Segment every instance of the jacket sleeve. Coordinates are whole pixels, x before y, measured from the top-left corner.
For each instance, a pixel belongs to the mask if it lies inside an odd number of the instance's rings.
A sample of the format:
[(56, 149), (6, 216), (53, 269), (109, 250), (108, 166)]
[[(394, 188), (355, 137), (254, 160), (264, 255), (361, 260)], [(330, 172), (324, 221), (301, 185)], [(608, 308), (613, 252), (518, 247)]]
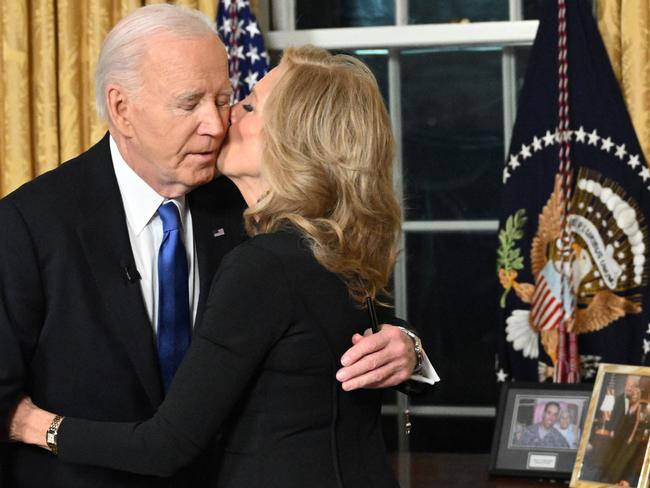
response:
[(165, 400), (153, 418), (139, 423), (109, 423), (67, 418), (62, 423), (58, 436), (59, 456), (63, 461), (101, 466), (144, 474), (168, 476), (190, 462), (205, 448), (261, 366), (267, 353), (289, 325), (292, 312), (289, 289), (281, 263), (269, 252), (255, 247), (251, 242), (238, 247), (225, 258), (214, 279), (202, 321), (197, 327), (187, 354), (176, 374)]
[(37, 256), (27, 225), (19, 211), (8, 198), (0, 200), (0, 224), (3, 228), (0, 232), (0, 439), (6, 439), (8, 424), (8, 417), (25, 385), (25, 365), (29, 363), (36, 347), (42, 326), (44, 314), (44, 303), (43, 290)]

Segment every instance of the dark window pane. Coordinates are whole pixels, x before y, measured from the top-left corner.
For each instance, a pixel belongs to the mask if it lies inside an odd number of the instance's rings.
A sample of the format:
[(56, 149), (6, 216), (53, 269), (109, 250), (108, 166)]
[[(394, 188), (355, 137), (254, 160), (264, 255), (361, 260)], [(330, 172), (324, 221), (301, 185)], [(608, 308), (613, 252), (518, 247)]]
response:
[(448, 233), (406, 233), (408, 313), (409, 322), (419, 333), (428, 354), (442, 381), (424, 395), (411, 397), (414, 404), (459, 405), (473, 405), (477, 406), (494, 405), (496, 389), (494, 371), (495, 345), (495, 321), (497, 316), (498, 296), (495, 262), (496, 233), (487, 232)]
[(528, 62), (532, 47), (530, 46), (519, 46), (514, 48), (515, 50), (515, 62), (516, 80), (517, 100), (518, 100), (523, 86)]
[(409, 0), (409, 24), (464, 22), (498, 21), (508, 20), (509, 15), (508, 2), (503, 0)]
[(282, 53), (282, 51), (278, 50), (272, 50), (268, 52), (269, 56), (269, 59), (270, 69), (276, 67), (279, 63), (281, 59)]
[(539, 19), (542, 11), (542, 7), (545, 0), (523, 0), (523, 14), (525, 20), (535, 20)]
[(302, 29), (363, 26), (390, 25), (395, 24), (394, 0), (296, 0), (296, 29)]
[[(543, 5), (547, 0), (523, 0), (523, 14), (525, 20), (535, 20), (539, 19), (542, 13), (542, 9)], [(589, 2), (593, 9), (594, 0), (589, 0)]]
[(500, 173), (504, 158), (501, 55), (501, 49), (463, 49), (459, 50), (414, 50), (401, 52), (402, 80), (401, 88), (402, 106), (403, 162), (405, 181), (406, 215), (408, 220), (436, 220), (497, 219), (499, 209)]

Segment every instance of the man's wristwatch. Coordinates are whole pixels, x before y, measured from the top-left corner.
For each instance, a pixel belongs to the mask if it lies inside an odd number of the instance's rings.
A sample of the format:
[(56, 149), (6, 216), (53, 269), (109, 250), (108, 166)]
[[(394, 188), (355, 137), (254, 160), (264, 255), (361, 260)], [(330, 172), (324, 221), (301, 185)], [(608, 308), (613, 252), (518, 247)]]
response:
[(419, 374), (422, 370), (424, 362), (424, 358), (421, 341), (417, 335), (411, 331), (405, 328), (400, 329), (413, 341), (416, 358), (416, 364), (411, 374)]
[(46, 442), (49, 449), (55, 456), (58, 452), (57, 442), (58, 430), (64, 417), (57, 414), (52, 421), (46, 433)]

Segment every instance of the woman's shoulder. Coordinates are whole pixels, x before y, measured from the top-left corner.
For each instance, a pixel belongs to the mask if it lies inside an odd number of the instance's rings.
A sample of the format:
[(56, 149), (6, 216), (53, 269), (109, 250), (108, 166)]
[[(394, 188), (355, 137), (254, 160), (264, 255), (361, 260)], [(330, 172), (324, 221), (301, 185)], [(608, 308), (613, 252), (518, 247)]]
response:
[(301, 255), (311, 255), (309, 245), (306, 239), (298, 230), (288, 227), (269, 233), (259, 234), (246, 241), (243, 245), (243, 252), (265, 254), (273, 255), (280, 260), (293, 259)]
[(283, 229), (270, 233), (257, 235), (240, 244), (227, 254), (223, 261), (223, 265), (234, 265), (240, 268), (244, 267), (253, 268), (260, 272), (276, 270), (280, 267), (284, 267), (301, 259), (313, 259), (313, 255), (310, 250), (308, 244), (303, 237), (297, 230), (289, 229)]

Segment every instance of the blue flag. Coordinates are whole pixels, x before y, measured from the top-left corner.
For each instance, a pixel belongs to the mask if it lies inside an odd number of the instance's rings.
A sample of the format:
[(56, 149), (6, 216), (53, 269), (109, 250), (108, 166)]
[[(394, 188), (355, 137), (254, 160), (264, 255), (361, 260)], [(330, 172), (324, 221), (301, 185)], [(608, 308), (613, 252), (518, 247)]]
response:
[(217, 15), (217, 27), (219, 34), (227, 49), (229, 60), (229, 68), (230, 78), (233, 89), (233, 102), (237, 102), (247, 96), (255, 84), (269, 71), (269, 59), (264, 47), (262, 35), (258, 24), (252, 11), (248, 0), (219, 0)]
[(544, 2), (544, 10), (529, 61), (508, 156), (503, 169), (503, 211), (500, 223), (497, 266), (500, 283), (500, 308), (502, 315), (498, 324), (496, 373), (498, 381), (523, 380), (543, 381), (553, 376), (559, 358), (560, 326), (565, 312), (573, 318), (571, 328), (576, 333), (579, 370), (583, 380), (592, 379), (600, 362), (642, 365), (648, 363), (650, 348), (650, 304), (648, 300), (647, 278), (649, 241), (647, 225), (650, 208), (650, 173), (643, 156), (587, 0), (566, 1), (568, 101), (568, 130), (564, 134), (569, 146), (572, 169), (572, 190), (567, 218), (572, 237), (570, 246), (562, 246), (563, 187), (559, 178), (560, 131), (558, 73), (558, 7), (555, 1)]

